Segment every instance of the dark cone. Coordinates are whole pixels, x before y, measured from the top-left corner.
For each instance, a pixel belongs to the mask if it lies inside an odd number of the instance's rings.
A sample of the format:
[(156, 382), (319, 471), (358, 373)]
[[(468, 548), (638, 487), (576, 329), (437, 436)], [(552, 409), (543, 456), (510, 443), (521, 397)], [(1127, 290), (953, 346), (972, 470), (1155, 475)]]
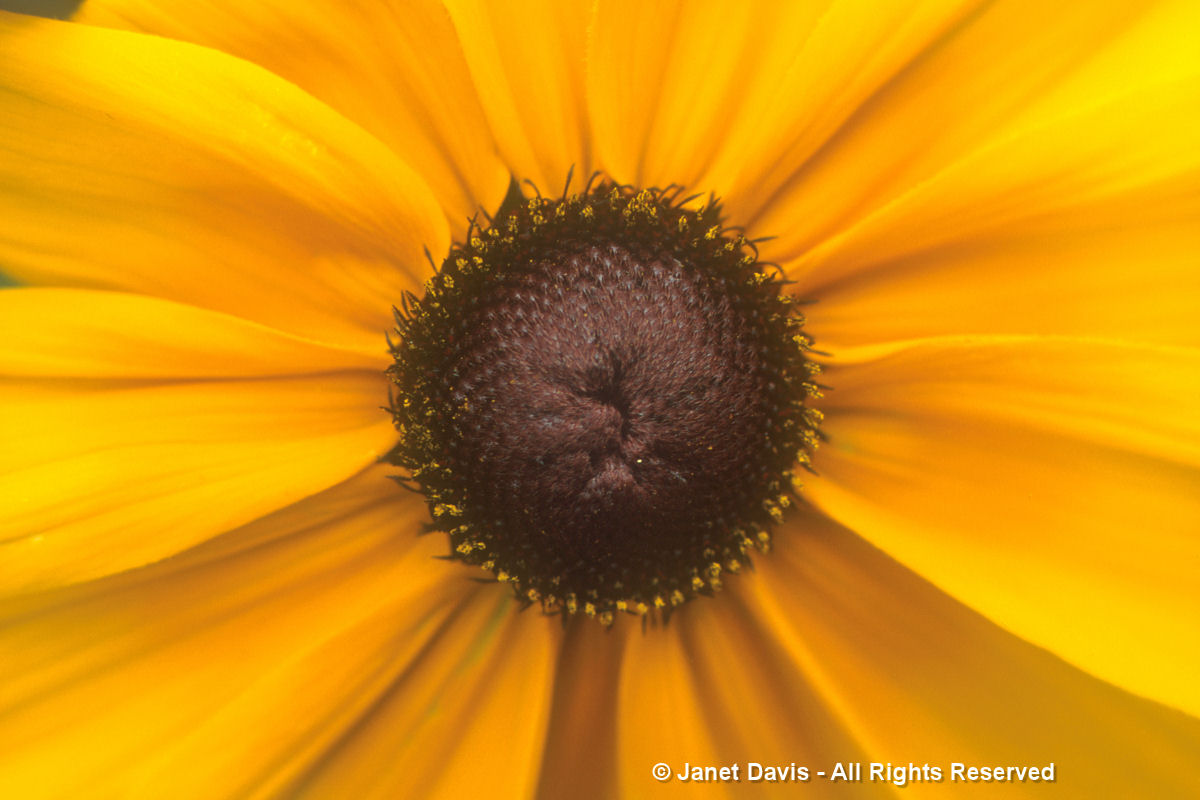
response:
[(664, 608), (720, 586), (720, 571), (740, 565), (751, 546), (765, 547), (768, 527), (787, 505), (794, 465), (806, 462), (820, 415), (803, 404), (816, 388), (796, 305), (763, 270), (746, 239), (722, 229), (714, 203), (696, 212), (675, 204), (672, 195), (604, 185), (564, 200), (535, 199), (511, 204), (488, 230), (473, 229), (466, 244), (452, 251), (420, 301), (406, 297), (390, 372), (398, 390), (392, 409), (401, 438), (392, 460), (409, 471), (427, 497), (437, 526), (449, 532), (455, 555), (513, 582), (519, 595), (555, 611), (584, 611), (611, 622), (613, 611)]

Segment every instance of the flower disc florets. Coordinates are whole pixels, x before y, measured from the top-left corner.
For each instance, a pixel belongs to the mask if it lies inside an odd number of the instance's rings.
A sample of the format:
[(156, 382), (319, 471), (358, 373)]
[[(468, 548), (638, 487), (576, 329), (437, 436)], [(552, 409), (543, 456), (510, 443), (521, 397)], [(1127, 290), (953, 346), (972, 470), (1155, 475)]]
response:
[(409, 294), (398, 311), (391, 411), (401, 438), (390, 457), (427, 498), (435, 528), (448, 533), (453, 556), (512, 583), (518, 596), (551, 612), (586, 613), (610, 624), (616, 611), (666, 610), (720, 587), (722, 572), (740, 570), (751, 549), (767, 549), (770, 528), (790, 503), (794, 468), (807, 465), (821, 415), (804, 404), (818, 389), (798, 306), (742, 234), (723, 227), (716, 201), (692, 210), (677, 192), (600, 184), (563, 199), (515, 198), (485, 227), (472, 225), (465, 243), (452, 250), (419, 299)]

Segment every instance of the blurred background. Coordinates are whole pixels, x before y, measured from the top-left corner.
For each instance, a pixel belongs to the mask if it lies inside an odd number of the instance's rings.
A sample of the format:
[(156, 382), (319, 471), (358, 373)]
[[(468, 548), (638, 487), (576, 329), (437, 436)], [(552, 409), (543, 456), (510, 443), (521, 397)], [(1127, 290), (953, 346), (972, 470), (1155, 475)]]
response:
[(81, 0), (0, 0), (0, 9), (4, 10), (50, 17), (64, 18), (70, 15), (80, 4)]

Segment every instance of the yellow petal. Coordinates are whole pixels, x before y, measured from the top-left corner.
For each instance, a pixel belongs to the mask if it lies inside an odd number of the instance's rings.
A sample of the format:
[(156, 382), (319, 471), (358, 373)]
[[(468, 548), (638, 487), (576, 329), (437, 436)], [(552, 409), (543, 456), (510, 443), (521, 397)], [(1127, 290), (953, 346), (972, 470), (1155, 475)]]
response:
[(827, 443), (819, 449), (815, 463), (820, 475), (805, 490), (824, 510), (944, 590), (1021, 637), (1045, 647), (1089, 672), (1133, 691), (1195, 713), (1200, 711), (1200, 694), (1195, 681), (1200, 655), (1194, 632), (1200, 625), (1200, 592), (1195, 577), (1200, 566), (1200, 497), (1195, 490), (1200, 473), (1200, 425), (1194, 407), (1200, 392), (1200, 350), (1091, 341), (1026, 338), (965, 338), (927, 341), (844, 354), (826, 376), (833, 388), (825, 402)]
[(89, 0), (75, 17), (78, 21), (151, 33), (206, 45), (258, 64), (292, 82), (371, 132), (420, 172), (444, 208), (458, 235), (480, 206), (494, 210), (507, 190), (509, 175), (498, 158), (453, 27), (443, 7), (431, 0), (408, 1), (401, 7), (384, 3), (215, 2), (165, 6), (141, 0)]
[(240, 318), (167, 300), (117, 292), (58, 288), (10, 288), (0, 293), (0, 341), (11, 344), (0, 352), (0, 374), (6, 377), (149, 378), (217, 378), (278, 376), (355, 369), (384, 370), (390, 362), (384, 345), (371, 354), (304, 340)]
[[(620, 713), (621, 796), (780, 796), (792, 796), (798, 790), (821, 792), (824, 782), (815, 773), (836, 761), (861, 761), (869, 755), (847, 730), (836, 710), (776, 644), (772, 630), (758, 619), (759, 608), (748, 606), (743, 598), (756, 579), (753, 573), (731, 579), (729, 587), (714, 600), (700, 600), (681, 608), (664, 629), (630, 633), (622, 675)], [(689, 773), (693, 767), (728, 767), (723, 780), (697, 780)], [(650, 772), (659, 761), (671, 767), (671, 780), (659, 782)], [(782, 779), (778, 783), (763, 779), (773, 775)], [(808, 768), (810, 781), (805, 781), (802, 768)], [(736, 781), (731, 770), (738, 765)], [(868, 789), (865, 796), (879, 796)]]
[(0, 398), (0, 492), (6, 500), (0, 527), (0, 585), (5, 593), (85, 580), (162, 558), (343, 480), (380, 456), (395, 438), (385, 411), (387, 385), (378, 360), (313, 344), (221, 314), (152, 298), (97, 291), (11, 288), (0, 292), (0, 329), (7, 333), (0, 366), (6, 389)]
[[(644, 636), (637, 632), (629, 634), (620, 679), (619, 704), (620, 719), (617, 733), (619, 796), (695, 796), (696, 785), (680, 782), (673, 774), (686, 764), (721, 764), (724, 757), (708, 730), (701, 687), (696, 685), (686, 654), (672, 630), (649, 630)], [(668, 765), (672, 776), (668, 781), (658, 781), (651, 771), (659, 763)], [(728, 796), (720, 783), (706, 787), (708, 796)]]
[(589, 30), (587, 90), (596, 153), (605, 170), (618, 180), (644, 186), (679, 184), (701, 191), (714, 188), (701, 178), (719, 155), (733, 155), (727, 138), (746, 126), (773, 101), (779, 78), (795, 59), (796, 49), (827, 10), (825, 2), (784, 3), (768, 0), (738, 3), (692, 2), (643, 3), (630, 0), (598, 3), (595, 22)]
[(213, 798), (276, 792), (298, 781), (355, 726), (447, 623), (469, 585), (447, 578), (447, 566), (431, 558), (445, 549), (445, 540), (416, 536), (424, 505), (392, 484), (377, 469), (229, 534), (225, 539), (254, 547), (200, 548), (173, 560), (99, 581), (0, 604), (0, 793), (7, 797)]
[(384, 145), (292, 85), (251, 64), (208, 49), (148, 36), (2, 13), (0, 39), (6, 58), (0, 84), (5, 123), (0, 130), (0, 217), (6, 221), (0, 240), (0, 261), (13, 276), (29, 283), (129, 289), (228, 312), (298, 334), (377, 352), (382, 331), (391, 326), (390, 309), (402, 290), (417, 288), (428, 270), (424, 247), (442, 253), (449, 239), (445, 218), (425, 184)]
[[(1016, 797), (1039, 793), (1065, 798), (1126, 797), (1191, 797), (1199, 790), (1195, 755), (1200, 747), (1200, 721), (1115, 688), (1076, 669), (969, 610), (852, 533), (817, 514), (800, 511), (751, 584), (754, 613), (779, 650), (788, 653), (797, 670), (796, 680), (815, 685), (871, 754), (869, 760), (895, 766), (939, 766), (943, 783), (910, 783), (896, 795)], [(951, 782), (950, 766), (956, 762), (977, 766), (1055, 766), (1055, 784)], [(1165, 655), (1128, 643), (1146, 661)]]
[(353, 731), (325, 756), (293, 796), (318, 798), (335, 797), (376, 798), (414, 797), (455, 799), (487, 796), (498, 791), (514, 797), (530, 797), (535, 790), (551, 695), (557, 621), (532, 613), (518, 614), (506, 590), (491, 585), (475, 593), (464, 608), (427, 642)]
[(543, 800), (571, 797), (580, 800), (603, 800), (617, 795), (618, 706), (622, 663), (625, 653), (625, 640), (632, 626), (618, 622), (613, 629), (604, 629), (592, 619), (576, 618), (568, 624), (554, 669), (554, 692), (541, 763), (537, 797)]
[(788, 265), (800, 293), (820, 300), (808, 313), (812, 329), (822, 342), (835, 346), (904, 338), (963, 333), (1018, 333), (1117, 336), (1179, 344), (1200, 344), (1200, 274), (1196, 256), (1200, 246), (1200, 150), (1200, 74), (1195, 79), (1148, 88), (1107, 101), (1093, 109), (1065, 116), (973, 153)]
[[(989, 146), (1093, 107), (1111, 97), (1136, 94), (1142, 89), (1200, 68), (1194, 45), (1198, 8), (1192, 2), (1109, 2), (1084, 6), (1063, 3), (1049, 9), (1029, 0), (991, 2), (874, 3), (865, 1), (834, 4), (802, 39), (790, 70), (774, 78), (779, 91), (728, 138), (721, 164), (714, 165), (712, 183), (726, 198), (732, 219), (759, 234), (779, 237), (763, 246), (766, 257), (783, 262), (793, 260), (872, 215), (952, 165)], [(1181, 96), (1177, 113), (1194, 119), (1196, 112)], [(1140, 130), (1150, 139), (1163, 129), (1149, 121)], [(1089, 132), (1083, 145), (1108, 134), (1102, 130)], [(1124, 131), (1139, 122), (1127, 119), (1117, 125)]]
[(482, 104), (502, 156), (518, 179), (533, 181), (544, 194), (557, 195), (563, 188), (569, 171), (574, 168), (575, 188), (580, 187), (594, 168), (588, 129), (588, 113), (584, 95), (586, 35), (592, 4), (583, 0), (450, 0), (446, 3), (457, 29)]
[[(790, 163), (791, 152), (844, 120), (864, 94), (930, 44), (972, 8), (969, 2), (884, 3), (853, 0), (795, 3), (761, 0), (737, 4), (702, 2), (636, 3), (619, 0), (598, 4), (595, 23), (590, 30), (587, 87), (596, 152), (605, 169), (621, 179), (654, 186), (680, 182), (698, 191), (735, 192), (735, 225), (750, 222), (784, 175), (773, 171)], [(761, 193), (737, 192), (761, 182)], [(749, 180), (738, 180), (742, 172), (756, 172)]]

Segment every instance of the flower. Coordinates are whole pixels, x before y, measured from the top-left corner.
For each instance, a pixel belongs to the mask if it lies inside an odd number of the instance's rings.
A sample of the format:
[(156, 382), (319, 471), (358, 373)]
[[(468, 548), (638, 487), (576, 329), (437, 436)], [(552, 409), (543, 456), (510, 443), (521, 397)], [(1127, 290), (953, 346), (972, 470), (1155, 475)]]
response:
[[(0, 790), (12, 797), (660, 796), (724, 789), (753, 796), (890, 794), (887, 781), (830, 782), (835, 763), (942, 771), (942, 785), (956, 784), (950, 766), (1055, 766), (1057, 797), (1196, 795), (1200, 733), (1196, 638), (1200, 353), (1197, 340), (1200, 82), (1194, 2), (1033, 5), (1019, 2), (662, 4), (455, 1), (448, 4), (214, 3), (188, 6), (108, 0), (87, 3), (75, 24), (0, 16), (0, 264), (22, 285), (0, 292), (4, 376), (0, 596)], [(828, 356), (823, 444), (801, 508), (780, 527), (777, 549), (714, 599), (689, 602), (663, 628), (518, 614), (508, 591), (440, 560), (445, 538), (413, 535), (427, 517), (419, 498), (396, 490), (377, 461), (396, 437), (386, 413), (384, 332), (397, 297), (418, 288), (476, 208), (496, 209), (512, 176), (558, 188), (571, 168), (640, 186), (679, 184), (722, 197), (731, 223), (743, 226), (813, 304), (807, 326)], [(741, 780), (703, 787), (651, 777), (656, 762), (670, 767), (740, 765)], [(808, 784), (750, 782), (750, 763), (811, 771)], [(1030, 781), (963, 791), (1033, 792)]]

